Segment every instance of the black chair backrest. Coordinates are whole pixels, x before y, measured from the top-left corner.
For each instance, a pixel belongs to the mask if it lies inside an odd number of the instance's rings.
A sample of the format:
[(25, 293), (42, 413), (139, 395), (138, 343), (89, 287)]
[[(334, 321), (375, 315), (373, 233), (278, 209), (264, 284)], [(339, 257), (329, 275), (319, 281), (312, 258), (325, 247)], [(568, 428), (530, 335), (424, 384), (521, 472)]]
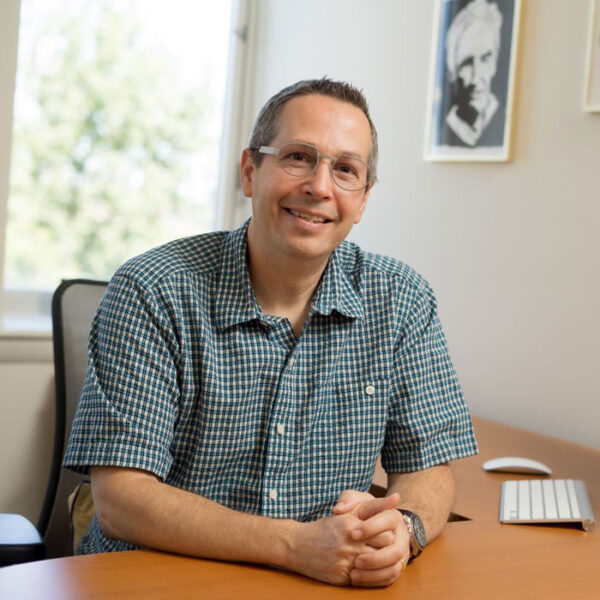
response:
[(70, 528), (68, 508), (68, 497), (84, 477), (62, 468), (62, 460), (87, 369), (87, 342), (92, 320), (107, 287), (107, 282), (81, 279), (64, 280), (54, 293), (52, 301), (53, 340), (54, 354), (56, 405), (55, 435), (49, 482), (37, 526), (40, 533), (46, 544), (48, 558), (70, 555), (72, 551), (70, 544)]

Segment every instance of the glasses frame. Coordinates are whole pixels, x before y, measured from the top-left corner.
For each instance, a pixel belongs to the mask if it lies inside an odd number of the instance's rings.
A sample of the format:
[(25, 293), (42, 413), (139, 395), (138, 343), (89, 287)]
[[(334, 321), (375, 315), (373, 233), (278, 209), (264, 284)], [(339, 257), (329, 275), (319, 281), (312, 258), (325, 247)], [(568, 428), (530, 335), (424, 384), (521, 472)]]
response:
[[(308, 177), (313, 175), (317, 170), (321, 162), (321, 158), (329, 159), (329, 170), (332, 181), (340, 188), (345, 191), (354, 192), (362, 190), (368, 190), (370, 181), (369, 166), (367, 162), (356, 156), (342, 153), (338, 156), (334, 156), (323, 153), (315, 145), (304, 142), (288, 142), (280, 147), (276, 147), (263, 145), (250, 148), (252, 151), (267, 155), (273, 156), (277, 159), (279, 167), (288, 174), (295, 177)], [(299, 174), (293, 173), (285, 169), (282, 165), (279, 156), (281, 150), (287, 146), (294, 144), (299, 144), (314, 149), (317, 155), (317, 160), (312, 170), (305, 174)], [(334, 174), (333, 168), (337, 161), (344, 156), (360, 162), (366, 166), (367, 170), (367, 174), (365, 183), (356, 188), (347, 188), (338, 181)]]

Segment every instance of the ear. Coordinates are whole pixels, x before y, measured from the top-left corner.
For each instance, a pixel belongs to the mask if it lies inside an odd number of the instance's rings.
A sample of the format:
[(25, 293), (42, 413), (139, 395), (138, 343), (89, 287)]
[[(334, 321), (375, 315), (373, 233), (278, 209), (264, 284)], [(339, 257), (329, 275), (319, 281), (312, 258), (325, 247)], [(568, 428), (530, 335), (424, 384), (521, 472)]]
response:
[(252, 157), (251, 149), (245, 148), (242, 153), (240, 163), (240, 175), (242, 191), (246, 197), (251, 198), (253, 194), (253, 186), (256, 167)]
[(361, 201), (361, 203), (357, 214), (354, 220), (354, 224), (358, 224), (360, 221), (362, 217), (362, 215), (366, 207), (370, 192), (372, 188), (372, 184), (371, 184), (365, 193)]

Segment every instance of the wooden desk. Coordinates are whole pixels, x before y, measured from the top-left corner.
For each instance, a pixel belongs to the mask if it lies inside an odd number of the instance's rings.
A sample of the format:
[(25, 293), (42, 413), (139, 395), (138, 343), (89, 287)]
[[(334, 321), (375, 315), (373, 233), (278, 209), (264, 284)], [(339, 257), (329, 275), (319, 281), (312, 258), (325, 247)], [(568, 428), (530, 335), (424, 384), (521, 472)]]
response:
[(216, 562), (146, 551), (63, 558), (0, 569), (0, 599), (81, 600), (124, 598), (128, 600), (180, 599), (193, 598), (261, 600), (278, 599), (327, 599), (356, 597), (386, 599), (390, 598), (482, 600), (536, 598), (570, 600), (600, 598), (600, 525), (594, 534), (568, 527), (512, 525), (498, 524), (497, 517), (501, 481), (518, 476), (485, 473), (480, 466), (485, 459), (501, 455), (523, 455), (545, 461), (555, 470), (553, 476), (579, 478), (586, 480), (595, 516), (600, 518), (600, 451), (476, 419), (475, 424), (481, 452), (480, 456), (457, 461), (453, 466), (457, 481), (456, 512), (472, 519), (449, 523), (441, 536), (429, 546), (424, 554), (408, 568), (395, 584), (386, 589), (366, 590), (334, 587), (293, 574), (258, 566)]
[[(501, 483), (508, 479), (529, 479), (536, 476), (522, 476), (509, 474), (489, 473), (482, 470), (481, 465), (488, 459), (501, 456), (522, 456), (538, 460), (550, 466), (553, 471), (552, 478), (564, 478), (581, 479), (586, 482), (596, 520), (600, 520), (600, 451), (547, 436), (524, 431), (520, 429), (498, 424), (483, 419), (473, 418), (480, 451), (480, 455), (453, 462), (452, 467), (456, 480), (457, 490), (454, 512), (467, 516), (474, 520), (490, 518), (496, 520), (498, 515)], [(596, 535), (600, 543), (600, 523)]]

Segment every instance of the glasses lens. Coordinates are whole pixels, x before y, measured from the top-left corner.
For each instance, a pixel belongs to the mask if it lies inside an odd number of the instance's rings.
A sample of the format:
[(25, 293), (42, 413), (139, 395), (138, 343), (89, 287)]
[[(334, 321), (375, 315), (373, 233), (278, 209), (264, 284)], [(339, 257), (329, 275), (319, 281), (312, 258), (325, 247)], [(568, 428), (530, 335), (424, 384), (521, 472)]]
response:
[(316, 168), (318, 161), (318, 152), (316, 148), (306, 144), (298, 143), (290, 143), (282, 147), (279, 151), (278, 157), (281, 168), (288, 173), (295, 176), (305, 176), (311, 174)]
[(358, 190), (366, 185), (368, 168), (366, 163), (359, 159), (353, 156), (341, 155), (335, 162), (332, 167), (333, 178), (341, 188), (351, 191)]
[[(319, 162), (319, 152), (315, 146), (299, 142), (292, 142), (281, 147), (278, 153), (279, 164), (284, 171), (294, 176), (304, 177), (314, 173)], [(368, 174), (368, 165), (357, 157), (346, 155), (340, 155), (331, 166), (331, 172), (334, 180), (339, 187), (348, 191), (356, 191), (366, 186)]]

